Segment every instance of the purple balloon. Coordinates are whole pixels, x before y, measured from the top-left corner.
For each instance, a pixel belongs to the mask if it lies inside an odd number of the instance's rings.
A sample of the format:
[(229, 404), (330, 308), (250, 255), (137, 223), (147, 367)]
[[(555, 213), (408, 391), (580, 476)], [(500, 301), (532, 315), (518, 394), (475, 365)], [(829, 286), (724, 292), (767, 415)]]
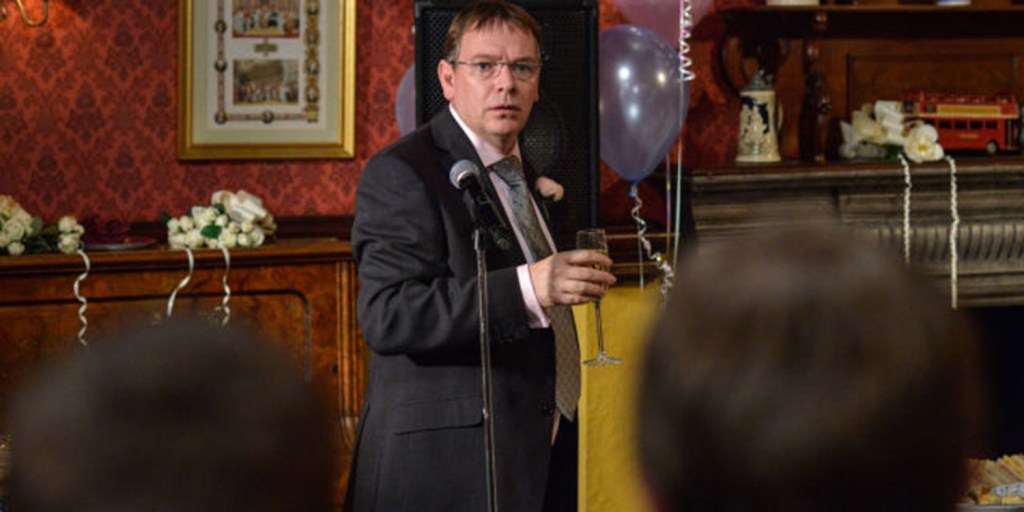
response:
[(416, 93), (414, 81), (415, 69), (415, 64), (413, 64), (405, 72), (400, 82), (396, 96), (395, 109), (396, 120), (401, 137), (414, 130), (416, 126)]
[(678, 135), (685, 118), (689, 95), (689, 85), (681, 80), (678, 55), (665, 39), (649, 29), (628, 25), (620, 25), (601, 33), (599, 37), (599, 72), (600, 102), (599, 109), (601, 158), (623, 178), (633, 182), (641, 180), (652, 172), (668, 151)]
[[(628, 19), (631, 24), (647, 28), (655, 31), (666, 39), (674, 48), (677, 44), (679, 33), (680, 0), (616, 0), (617, 5), (624, 16)], [(690, 0), (692, 6), (698, 0)], [(712, 0), (706, 0), (709, 4)]]

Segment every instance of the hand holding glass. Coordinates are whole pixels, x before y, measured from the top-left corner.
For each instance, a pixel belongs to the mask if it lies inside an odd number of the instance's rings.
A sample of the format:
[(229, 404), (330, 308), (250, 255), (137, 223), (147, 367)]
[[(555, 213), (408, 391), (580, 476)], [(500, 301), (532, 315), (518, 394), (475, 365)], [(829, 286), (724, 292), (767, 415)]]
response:
[[(598, 354), (596, 358), (586, 360), (583, 364), (590, 366), (606, 366), (619, 364), (623, 361), (619, 358), (610, 356), (605, 352), (603, 336), (603, 332), (601, 316), (600, 299), (596, 299), (594, 302), (596, 322), (596, 329), (598, 344)], [(577, 232), (577, 249), (582, 249), (593, 250), (608, 255), (608, 247), (606, 235), (604, 229), (585, 229)], [(600, 270), (608, 271), (609, 269), (599, 266), (595, 266)]]

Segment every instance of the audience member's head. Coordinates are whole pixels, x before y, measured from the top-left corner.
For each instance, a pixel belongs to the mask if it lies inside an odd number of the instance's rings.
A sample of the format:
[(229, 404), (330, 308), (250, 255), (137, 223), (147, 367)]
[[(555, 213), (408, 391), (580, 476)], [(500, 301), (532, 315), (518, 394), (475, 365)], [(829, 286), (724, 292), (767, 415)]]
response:
[(717, 244), (681, 266), (670, 303), (654, 330), (644, 359), (637, 419), (639, 458), (654, 500), (663, 511), (777, 511), (796, 512), (893, 510), (950, 511), (963, 485), (966, 452), (975, 435), (979, 392), (974, 340), (967, 328), (927, 281), (903, 269), (896, 255), (881, 254), (872, 241), (821, 228), (791, 228), (742, 240)]
[(328, 509), (333, 476), (329, 429), (321, 400), (278, 351), (251, 336), (205, 324), (174, 323), (132, 331), (116, 340), (96, 343), (76, 351), (41, 371), (16, 396), (10, 416), (12, 435), (12, 508), (23, 512), (74, 511), (304, 511)]

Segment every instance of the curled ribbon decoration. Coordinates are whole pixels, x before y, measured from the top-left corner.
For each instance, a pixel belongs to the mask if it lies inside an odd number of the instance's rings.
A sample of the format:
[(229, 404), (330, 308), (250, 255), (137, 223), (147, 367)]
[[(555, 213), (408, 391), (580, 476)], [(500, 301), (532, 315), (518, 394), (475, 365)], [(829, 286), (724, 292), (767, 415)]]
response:
[(224, 256), (225, 262), (225, 271), (222, 280), (222, 284), (224, 291), (224, 296), (220, 308), (223, 314), (221, 322), (222, 327), (226, 326), (230, 320), (231, 310), (229, 306), (229, 302), (231, 297), (231, 290), (228, 281), (228, 277), (230, 270), (231, 263), (230, 260), (230, 254), (226, 246), (221, 245), (220, 248)]
[[(960, 219), (958, 204), (957, 168), (955, 158), (945, 154), (944, 158), (949, 166), (950, 176), (950, 207), (951, 219), (948, 240), (950, 256), (950, 263), (949, 276), (950, 280), (951, 308), (958, 309), (958, 240)], [(909, 163), (902, 153), (899, 158), (903, 168), (905, 184), (903, 198), (903, 244), (904, 260), (906, 265), (910, 265), (911, 245), (910, 224), (912, 183)]]
[(950, 156), (946, 154), (945, 158), (949, 166), (950, 174), (950, 197), (951, 222), (949, 231), (950, 265), (951, 306), (954, 310), (958, 308), (958, 248), (957, 243), (960, 219), (958, 208), (957, 168), (955, 160)]
[(187, 247), (182, 248), (186, 251), (188, 262), (188, 273), (175, 288), (169, 298), (167, 308), (167, 319), (171, 318), (177, 293), (189, 284), (194, 272), (194, 256), (192, 250)]
[[(692, 69), (693, 62), (690, 56), (691, 48), (689, 44), (690, 32), (693, 26), (693, 0), (680, 0), (679, 33), (678, 47), (679, 57), (679, 67), (681, 79), (680, 86), (681, 90), (680, 97), (685, 98), (683, 89), (687, 86), (687, 82), (695, 80), (696, 76)], [(670, 220), (667, 225), (666, 232), (674, 235), (671, 252), (673, 263), (678, 256), (679, 252), (681, 213), (682, 209), (682, 143), (677, 145), (675, 182), (676, 180), (675, 203), (671, 204), (673, 196), (669, 168), (666, 169), (666, 197), (670, 203), (667, 209)], [(685, 103), (678, 114), (685, 118)], [(682, 119), (679, 126), (683, 126), (684, 119)], [(674, 224), (671, 220), (674, 214)]]
[(903, 195), (903, 250), (905, 266), (910, 264), (911, 246), (910, 224), (912, 183), (910, 168), (909, 163), (901, 152), (899, 159), (903, 168), (905, 185)]
[[(668, 260), (659, 252), (653, 252), (651, 243), (645, 236), (647, 228), (647, 224), (640, 215), (640, 211), (643, 204), (638, 192), (637, 183), (633, 181), (629, 195), (634, 198), (634, 206), (631, 210), (631, 216), (637, 224), (637, 230), (638, 242), (641, 246), (643, 251), (641, 258), (642, 260), (644, 253), (651, 261), (655, 262), (656, 266), (662, 273), (662, 281), (660, 286), (661, 302), (663, 308), (667, 300), (668, 294), (674, 284), (674, 272)], [(641, 263), (641, 289), (643, 289), (643, 268)]]
[(73, 285), (73, 292), (76, 299), (81, 305), (78, 309), (78, 317), (82, 326), (78, 332), (77, 337), (78, 342), (83, 346), (88, 346), (88, 342), (86, 341), (84, 336), (88, 326), (88, 322), (86, 316), (87, 306), (88, 300), (80, 294), (80, 283), (85, 280), (90, 272), (91, 266), (90, 260), (86, 254), (81, 248), (75, 252), (80, 255), (84, 263), (85, 270), (77, 277)]
[(691, 69), (693, 62), (689, 57), (690, 49), (688, 42), (690, 35), (689, 31), (693, 24), (692, 15), (692, 0), (680, 0), (679, 44), (680, 74), (684, 82), (695, 80), (695, 75)]

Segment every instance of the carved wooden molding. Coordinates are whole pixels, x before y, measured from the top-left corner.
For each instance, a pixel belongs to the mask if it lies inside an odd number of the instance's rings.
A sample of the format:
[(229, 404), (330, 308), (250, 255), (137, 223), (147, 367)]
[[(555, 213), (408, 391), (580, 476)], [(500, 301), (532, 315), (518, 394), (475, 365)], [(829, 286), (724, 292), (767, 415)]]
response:
[[(693, 170), (689, 179), (689, 194), (686, 207), (690, 208), (699, 243), (781, 224), (804, 223), (832, 219), (866, 234), (882, 246), (902, 253), (903, 239), (903, 168), (897, 163), (875, 162), (822, 166), (782, 165), (756, 172), (750, 169), (729, 168)], [(957, 241), (959, 292), (962, 305), (1024, 305), (1024, 158), (960, 158), (957, 172), (959, 228)], [(950, 171), (945, 162), (912, 165), (912, 180), (910, 217), (911, 263), (935, 277), (938, 287), (949, 287)]]

